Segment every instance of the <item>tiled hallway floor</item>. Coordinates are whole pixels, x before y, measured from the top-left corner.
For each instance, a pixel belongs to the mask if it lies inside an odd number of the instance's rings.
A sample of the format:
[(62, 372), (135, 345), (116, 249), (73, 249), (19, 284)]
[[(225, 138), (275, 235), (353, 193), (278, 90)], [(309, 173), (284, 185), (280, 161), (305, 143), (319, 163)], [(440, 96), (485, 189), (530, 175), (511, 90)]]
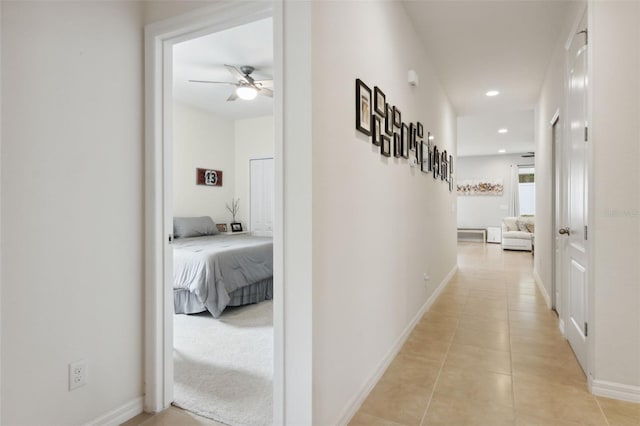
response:
[(558, 330), (556, 315), (549, 310), (532, 277), (533, 256), (528, 252), (502, 252), (500, 245), (473, 243), (460, 243), (458, 260), (459, 271), (419, 323), (387, 370), (350, 423), (354, 426), (393, 425), (546, 425), (553, 426), (586, 425), (640, 425), (640, 405), (596, 397), (588, 393), (586, 379), (570, 347)]

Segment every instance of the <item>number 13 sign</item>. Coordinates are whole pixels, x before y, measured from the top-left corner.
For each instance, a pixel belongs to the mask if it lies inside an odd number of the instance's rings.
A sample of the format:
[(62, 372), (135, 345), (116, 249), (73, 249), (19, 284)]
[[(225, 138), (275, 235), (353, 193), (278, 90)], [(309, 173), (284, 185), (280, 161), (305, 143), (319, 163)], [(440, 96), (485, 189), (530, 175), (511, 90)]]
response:
[(222, 186), (222, 179), (223, 173), (222, 171), (209, 169), (197, 168), (197, 185), (214, 186)]

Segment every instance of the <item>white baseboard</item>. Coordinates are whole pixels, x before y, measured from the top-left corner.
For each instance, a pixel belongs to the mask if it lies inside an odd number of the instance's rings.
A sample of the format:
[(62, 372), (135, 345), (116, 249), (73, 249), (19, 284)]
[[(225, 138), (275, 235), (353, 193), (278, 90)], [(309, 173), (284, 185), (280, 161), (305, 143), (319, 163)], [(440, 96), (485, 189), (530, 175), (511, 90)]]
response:
[(398, 353), (413, 330), (421, 318), (429, 309), (453, 277), (459, 267), (455, 265), (430, 296), (395, 342), (378, 366), (373, 374), (358, 393), (348, 402), (339, 419), (335, 424), (340, 426), (347, 425), (352, 418), (357, 412), (371, 391), (378, 382), (390, 364)]
[(538, 288), (542, 294), (544, 298), (548, 308), (551, 309), (551, 300), (549, 295), (537, 271), (534, 268), (533, 272), (533, 276)]
[(593, 395), (604, 397), (637, 403), (640, 403), (640, 386), (636, 386), (623, 384), (601, 380), (597, 380), (589, 376), (589, 387)]
[(117, 426), (127, 421), (143, 412), (143, 397), (141, 396), (129, 402), (106, 413), (98, 418), (89, 422), (84, 426)]

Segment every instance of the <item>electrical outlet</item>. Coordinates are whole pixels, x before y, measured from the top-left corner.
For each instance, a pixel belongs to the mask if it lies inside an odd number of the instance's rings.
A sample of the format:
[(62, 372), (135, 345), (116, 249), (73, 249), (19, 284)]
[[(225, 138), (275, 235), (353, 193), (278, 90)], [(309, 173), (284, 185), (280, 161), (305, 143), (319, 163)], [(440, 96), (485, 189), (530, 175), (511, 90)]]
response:
[(73, 390), (79, 387), (86, 385), (88, 382), (88, 360), (80, 360), (69, 364), (69, 391)]

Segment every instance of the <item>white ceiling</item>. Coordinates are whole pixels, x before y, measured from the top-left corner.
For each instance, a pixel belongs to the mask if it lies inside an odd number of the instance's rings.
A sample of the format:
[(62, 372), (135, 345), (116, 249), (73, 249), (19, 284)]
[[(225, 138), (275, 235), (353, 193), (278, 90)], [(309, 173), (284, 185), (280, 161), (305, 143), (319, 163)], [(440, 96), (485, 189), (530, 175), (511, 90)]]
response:
[(273, 99), (260, 95), (252, 101), (237, 100), (230, 102), (226, 101), (234, 88), (232, 85), (193, 83), (187, 80), (235, 81), (223, 64), (227, 64), (236, 66), (247, 65), (255, 67), (252, 77), (258, 80), (273, 78), (273, 42), (272, 19), (268, 18), (174, 45), (174, 62), (173, 66), (174, 96), (176, 100), (210, 112), (227, 119), (238, 119), (262, 116), (272, 114), (273, 108)]
[[(495, 154), (499, 148), (504, 148), (508, 153), (534, 151), (533, 115), (548, 64), (561, 35), (562, 26), (568, 17), (570, 2), (558, 0), (554, 1), (409, 1), (404, 3), (409, 16), (423, 42), (441, 81), (459, 117), (458, 155), (480, 155)], [(484, 94), (491, 89), (499, 90), (501, 95), (491, 98)], [(506, 135), (497, 135), (497, 128), (506, 127), (511, 131)], [(510, 142), (502, 147), (502, 142)]]

